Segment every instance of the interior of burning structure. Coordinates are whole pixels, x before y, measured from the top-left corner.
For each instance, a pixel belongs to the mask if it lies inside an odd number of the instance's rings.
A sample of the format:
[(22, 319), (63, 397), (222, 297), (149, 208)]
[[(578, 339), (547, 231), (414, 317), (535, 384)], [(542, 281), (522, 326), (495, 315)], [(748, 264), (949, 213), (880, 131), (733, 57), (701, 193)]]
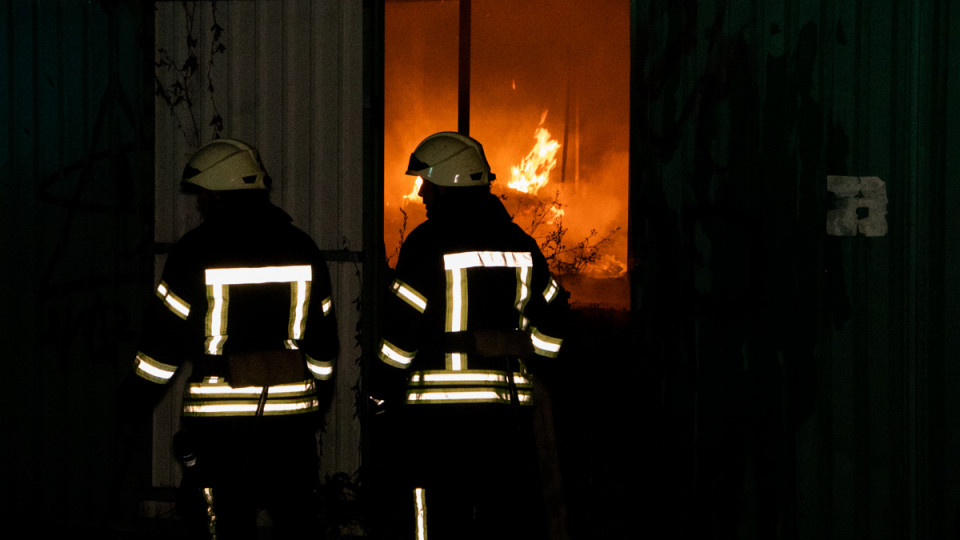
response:
[(602, 3), (484, 0), (445, 2), (424, 0), (387, 2), (385, 15), (384, 240), (388, 263), (393, 266), (404, 237), (425, 219), (425, 210), (417, 193), (419, 179), (404, 175), (410, 153), (424, 136), (437, 131), (462, 131), (481, 141), (497, 179), (490, 189), (501, 198), (516, 222), (538, 240), (557, 277), (571, 294), (571, 305), (616, 310), (629, 310), (627, 221), (629, 122), (629, 1), (623, 0)]

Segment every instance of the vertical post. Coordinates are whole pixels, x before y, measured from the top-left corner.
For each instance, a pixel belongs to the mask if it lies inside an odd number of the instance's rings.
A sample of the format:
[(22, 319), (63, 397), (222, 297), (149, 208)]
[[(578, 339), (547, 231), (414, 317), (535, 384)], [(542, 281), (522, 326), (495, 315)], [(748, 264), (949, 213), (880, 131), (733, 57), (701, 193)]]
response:
[(471, 32), (471, 0), (459, 0), (459, 23), (460, 27), (459, 40), (459, 76), (458, 99), (458, 132), (464, 135), (469, 135), (470, 78)]

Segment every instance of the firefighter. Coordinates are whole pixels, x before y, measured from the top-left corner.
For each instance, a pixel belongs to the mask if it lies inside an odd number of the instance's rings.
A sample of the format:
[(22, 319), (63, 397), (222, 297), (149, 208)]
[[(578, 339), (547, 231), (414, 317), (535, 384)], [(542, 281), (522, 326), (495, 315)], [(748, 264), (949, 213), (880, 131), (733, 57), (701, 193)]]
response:
[(185, 467), (179, 502), (182, 516), (197, 537), (256, 538), (258, 512), (267, 510), (279, 538), (318, 537), (314, 495), (317, 483), (317, 430), (330, 399), (338, 341), (328, 268), (312, 238), (292, 224), (290, 216), (269, 202), (270, 179), (255, 148), (239, 140), (217, 139), (201, 147), (185, 165), (181, 185), (185, 192), (196, 194), (203, 222), (181, 238), (168, 255), (132, 372), (123, 386), (121, 400), (128, 424), (139, 419), (164, 394), (180, 368), (189, 361), (191, 368), (182, 399), (181, 428), (173, 440)]
[(545, 538), (546, 530), (532, 435), (533, 375), (560, 355), (566, 294), (552, 275), (536, 241), (515, 224), (498, 197), (489, 190), (494, 178), (479, 141), (455, 132), (438, 132), (424, 139), (411, 155), (406, 174), (423, 179), (419, 191), (427, 210), (427, 220), (411, 232), (401, 248), (386, 303), (378, 369), (374, 371), (373, 396), (386, 416), (397, 416), (401, 440), (388, 450), (396, 454), (406, 490), (403, 516), (408, 516), (405, 537), (436, 540), (474, 538)]

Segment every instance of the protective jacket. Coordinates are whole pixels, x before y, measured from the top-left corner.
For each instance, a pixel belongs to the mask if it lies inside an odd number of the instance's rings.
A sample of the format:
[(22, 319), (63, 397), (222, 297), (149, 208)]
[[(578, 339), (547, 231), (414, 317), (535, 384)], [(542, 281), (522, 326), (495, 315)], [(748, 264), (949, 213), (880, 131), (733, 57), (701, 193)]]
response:
[(403, 375), (406, 404), (508, 404), (533, 405), (533, 387), (529, 367), (536, 362), (558, 357), (562, 342), (558, 301), (561, 291), (534, 239), (515, 224), (496, 196), (453, 188), (428, 209), (428, 220), (416, 228), (402, 245), (386, 308), (386, 317), (379, 353), (381, 361)]
[(182, 414), (187, 417), (296, 415), (318, 411), (322, 406), (317, 387), (332, 378), (338, 343), (329, 276), (324, 258), (310, 237), (292, 225), (290, 216), (264, 199), (232, 201), (182, 237), (169, 254), (156, 293), (159, 299), (148, 314), (147, 325), (136, 360), (136, 375), (159, 385), (167, 385), (184, 362), (190, 359), (194, 365), (185, 389)]

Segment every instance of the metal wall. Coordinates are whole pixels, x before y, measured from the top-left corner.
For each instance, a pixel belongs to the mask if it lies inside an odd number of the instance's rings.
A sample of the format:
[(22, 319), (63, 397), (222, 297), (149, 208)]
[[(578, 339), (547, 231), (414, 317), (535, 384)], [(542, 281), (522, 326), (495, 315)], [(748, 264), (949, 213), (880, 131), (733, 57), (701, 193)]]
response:
[[(652, 412), (643, 416), (644, 454), (658, 466), (635, 477), (653, 493), (648, 521), (672, 538), (948, 538), (960, 533), (957, 400), (958, 350), (956, 209), (958, 90), (956, 63), (958, 11), (949, 1), (634, 2), (631, 193), (636, 331), (642, 337)], [(832, 176), (855, 187), (847, 194)], [(835, 221), (845, 214), (850, 218), (845, 228)]]
[(1, 460), (0, 507), (6, 522), (38, 526), (37, 534), (62, 535), (104, 527), (119, 511), (118, 494), (123, 491), (123, 461), (116, 429), (115, 394), (120, 380), (130, 369), (148, 284), (152, 281), (153, 131), (152, 78), (144, 74), (152, 63), (152, 11), (136, 2), (40, 1), (13, 0), (0, 5), (0, 162), (3, 172), (0, 206), (2, 338), (0, 389)]

